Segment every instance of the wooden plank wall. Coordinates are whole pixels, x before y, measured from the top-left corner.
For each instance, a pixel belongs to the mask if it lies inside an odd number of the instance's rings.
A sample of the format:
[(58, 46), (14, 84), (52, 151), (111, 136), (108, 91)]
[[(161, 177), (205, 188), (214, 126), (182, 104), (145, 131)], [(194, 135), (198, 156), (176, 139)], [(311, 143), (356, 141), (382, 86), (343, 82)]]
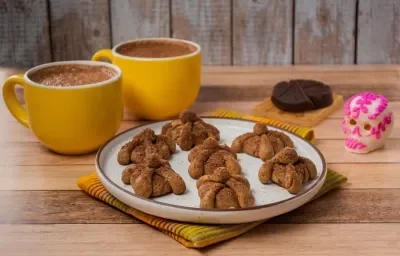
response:
[(30, 66), (51, 61), (52, 59), (50, 39), (49, 18), (47, 10), (48, 8), (48, 2), (45, 0), (32, 0), (28, 1), (14, 0), (0, 0), (0, 66), (6, 65), (21, 66)]
[(110, 22), (108, 0), (51, 0), (49, 6), (51, 30), (51, 39), (53, 59), (57, 61), (62, 60), (85, 59), (90, 59), (94, 52), (102, 48), (110, 47)]
[(173, 37), (194, 40), (203, 46), (203, 64), (208, 65), (269, 65), (312, 64), (369, 64), (400, 63), (400, 4), (400, 0), (67, 0), (0, 0), (0, 66), (31, 66), (51, 61), (77, 59), (89, 59), (98, 49), (110, 47), (125, 40), (146, 37)]

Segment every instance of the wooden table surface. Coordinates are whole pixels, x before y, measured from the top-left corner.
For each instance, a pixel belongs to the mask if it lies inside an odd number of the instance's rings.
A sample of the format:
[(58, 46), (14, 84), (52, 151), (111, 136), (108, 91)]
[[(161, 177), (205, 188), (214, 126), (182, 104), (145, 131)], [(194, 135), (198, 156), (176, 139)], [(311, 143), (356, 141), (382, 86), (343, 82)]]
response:
[[(347, 97), (360, 91), (371, 90), (385, 94), (390, 100), (395, 112), (395, 125), (385, 149), (366, 155), (348, 154), (343, 147), (344, 136), (339, 128), (343, 109), (337, 111), (315, 129), (318, 147), (326, 157), (329, 167), (347, 176), (349, 180), (347, 184), (321, 198), (285, 215), (275, 218), (239, 237), (201, 250), (188, 249), (160, 232), (88, 196), (76, 186), (77, 178), (94, 170), (95, 154), (73, 157), (57, 155), (42, 147), (28, 129), (19, 124), (10, 114), (4, 104), (0, 103), (0, 255), (174, 255), (289, 255), (400, 255), (400, 97), (399, 66), (295, 66), (291, 67), (204, 67), (202, 87), (198, 100), (192, 107), (199, 113), (206, 114), (220, 107), (247, 113), (260, 101), (271, 92), (272, 87), (277, 81), (290, 78), (312, 78), (330, 83), (335, 91)], [(0, 72), (0, 83), (18, 70), (2, 68)], [(120, 130), (136, 126), (139, 122), (130, 120), (128, 114)]]

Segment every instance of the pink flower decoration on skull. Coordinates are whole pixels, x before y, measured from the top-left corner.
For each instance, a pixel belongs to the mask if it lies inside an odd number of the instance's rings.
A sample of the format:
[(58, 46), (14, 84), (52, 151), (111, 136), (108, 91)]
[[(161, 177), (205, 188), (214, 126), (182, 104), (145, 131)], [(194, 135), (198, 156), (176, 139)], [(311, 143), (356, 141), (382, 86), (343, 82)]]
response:
[(393, 114), (390, 110), (388, 100), (382, 95), (369, 92), (364, 92), (353, 96), (346, 101), (344, 111), (344, 118), (341, 124), (342, 131), (347, 137), (345, 141), (345, 146), (348, 151), (359, 153), (367, 153), (382, 147), (391, 132), (393, 125)]

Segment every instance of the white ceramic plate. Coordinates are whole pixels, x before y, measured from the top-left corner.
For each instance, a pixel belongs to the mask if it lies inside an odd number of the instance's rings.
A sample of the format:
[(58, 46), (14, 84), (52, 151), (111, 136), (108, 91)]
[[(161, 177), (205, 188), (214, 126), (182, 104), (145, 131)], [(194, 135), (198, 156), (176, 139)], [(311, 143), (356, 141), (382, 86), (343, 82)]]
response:
[[(308, 202), (318, 191), (324, 183), (326, 176), (326, 163), (320, 151), (311, 144), (300, 137), (291, 133), (285, 132), (293, 141), (299, 155), (307, 157), (313, 161), (317, 168), (317, 178), (307, 183), (298, 195), (292, 195), (283, 188), (274, 184), (263, 185), (258, 179), (258, 171), (262, 163), (260, 159), (241, 153), (237, 155), (244, 175), (249, 181), (255, 200), (255, 206), (250, 208), (229, 210), (199, 209), (200, 200), (197, 193), (196, 181), (189, 176), (188, 171), (189, 164), (187, 151), (182, 151), (177, 145), (177, 151), (170, 160), (172, 168), (181, 175), (186, 184), (187, 190), (183, 195), (170, 194), (165, 196), (152, 199), (148, 199), (135, 195), (132, 187), (121, 182), (121, 173), (125, 167), (117, 163), (117, 155), (122, 145), (129, 141), (144, 128), (152, 128), (158, 135), (161, 131), (161, 127), (168, 121), (164, 121), (133, 128), (118, 135), (105, 144), (98, 152), (96, 159), (96, 167), (99, 178), (107, 190), (119, 200), (132, 207), (152, 215), (180, 221), (200, 223), (221, 224), (250, 222), (270, 218), (288, 212)], [(223, 118), (203, 118), (204, 121), (213, 124), (219, 129), (221, 138), (220, 143), (230, 145), (235, 138), (244, 133), (252, 131), (255, 122)], [(268, 128), (274, 130), (281, 130), (270, 126)]]

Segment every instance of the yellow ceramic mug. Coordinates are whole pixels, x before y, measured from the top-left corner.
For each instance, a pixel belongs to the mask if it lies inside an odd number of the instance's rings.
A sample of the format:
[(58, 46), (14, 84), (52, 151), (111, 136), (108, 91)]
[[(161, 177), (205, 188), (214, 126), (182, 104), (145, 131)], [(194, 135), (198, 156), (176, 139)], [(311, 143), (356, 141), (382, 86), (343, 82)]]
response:
[[(168, 38), (143, 38), (145, 39), (134, 40), (121, 43), (117, 45), (112, 49), (103, 49), (99, 51), (93, 56), (92, 60), (107, 60), (120, 67), (123, 73), (122, 79), (125, 108), (131, 113), (141, 118), (152, 120), (160, 120), (170, 118), (176, 116), (183, 110), (189, 107), (196, 99), (200, 88), (201, 72), (201, 49), (198, 44), (184, 40)], [(118, 51), (121, 46), (139, 41), (158, 41), (176, 42), (186, 44), (190, 47), (194, 47), (194, 52), (184, 55), (174, 57), (156, 58), (130, 57), (119, 53)]]
[[(3, 87), (3, 97), (6, 104), (11, 113), (20, 123), (29, 128), (43, 145), (56, 152), (64, 154), (81, 154), (91, 152), (97, 149), (118, 131), (123, 117), (123, 107), (121, 77), (121, 70), (116, 66), (111, 64), (92, 61), (66, 61), (44, 64), (30, 69), (25, 74), (15, 75), (8, 78)], [(116, 71), (117, 75), (105, 81), (92, 84), (64, 87), (47, 86), (36, 83), (30, 79), (30, 74), (47, 67), (67, 64), (77, 64), (106, 66)], [(25, 107), (21, 106), (16, 97), (14, 88), (16, 84), (23, 86), (24, 90)]]

